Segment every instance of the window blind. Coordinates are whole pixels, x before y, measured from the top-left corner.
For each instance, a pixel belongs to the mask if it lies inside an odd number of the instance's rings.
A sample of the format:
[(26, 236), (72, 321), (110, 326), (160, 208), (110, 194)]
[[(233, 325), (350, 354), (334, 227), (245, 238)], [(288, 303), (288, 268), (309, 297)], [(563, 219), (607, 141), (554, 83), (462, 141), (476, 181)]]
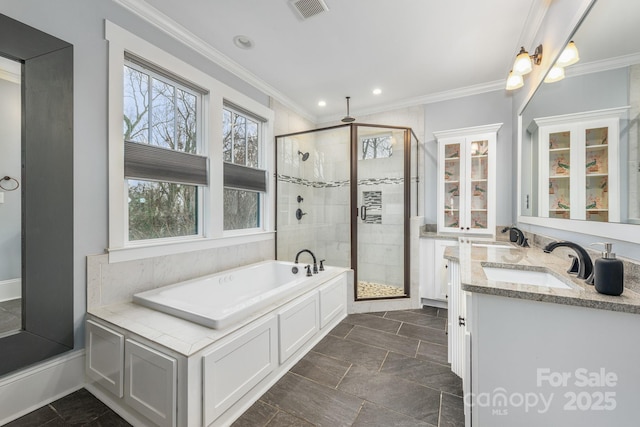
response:
[(124, 172), (125, 178), (134, 178), (148, 180), (179, 183), (204, 186), (208, 186), (208, 161), (207, 157), (163, 148), (147, 144), (125, 141)]

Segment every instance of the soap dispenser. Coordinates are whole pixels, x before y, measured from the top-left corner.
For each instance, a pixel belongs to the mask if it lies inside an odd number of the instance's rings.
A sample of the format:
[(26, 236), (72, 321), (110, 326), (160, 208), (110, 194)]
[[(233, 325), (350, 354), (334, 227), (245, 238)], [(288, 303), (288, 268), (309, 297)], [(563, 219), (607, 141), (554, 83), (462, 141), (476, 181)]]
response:
[(593, 272), (594, 276), (593, 278), (596, 291), (602, 294), (618, 296), (622, 294), (623, 290), (623, 262), (615, 257), (615, 253), (612, 253), (612, 243), (594, 243), (594, 244), (604, 245), (606, 251), (602, 253), (602, 258), (595, 259)]

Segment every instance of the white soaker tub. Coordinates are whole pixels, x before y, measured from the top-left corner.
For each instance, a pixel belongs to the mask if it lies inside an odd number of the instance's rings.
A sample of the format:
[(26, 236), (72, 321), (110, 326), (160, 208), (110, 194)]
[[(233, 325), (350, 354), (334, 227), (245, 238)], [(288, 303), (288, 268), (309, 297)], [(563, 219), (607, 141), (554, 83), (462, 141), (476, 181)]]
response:
[[(279, 261), (266, 261), (189, 280), (136, 294), (132, 297), (135, 303), (215, 329), (221, 329), (245, 319), (252, 314), (277, 302), (292, 299), (306, 291), (335, 276), (339, 268), (335, 267), (328, 267), (311, 277), (306, 276), (305, 264)], [(298, 268), (298, 273), (291, 272), (294, 266)]]

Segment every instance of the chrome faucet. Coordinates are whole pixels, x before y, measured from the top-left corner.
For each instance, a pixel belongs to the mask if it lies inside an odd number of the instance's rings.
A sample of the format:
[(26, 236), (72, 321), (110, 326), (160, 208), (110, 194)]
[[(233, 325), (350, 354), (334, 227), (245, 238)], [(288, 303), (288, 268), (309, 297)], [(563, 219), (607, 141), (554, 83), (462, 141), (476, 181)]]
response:
[(575, 243), (566, 241), (562, 241), (558, 242), (554, 242), (547, 244), (543, 250), (546, 253), (550, 253), (558, 247), (568, 247), (574, 250), (578, 256), (578, 271), (577, 278), (583, 279), (587, 279), (591, 274), (593, 270), (593, 265), (590, 257), (586, 250), (579, 245)]
[(317, 274), (318, 272), (317, 260), (315, 255), (311, 251), (307, 249), (302, 249), (304, 250), (300, 250), (296, 255), (295, 260), (296, 265), (298, 263), (299, 257), (301, 254), (305, 252), (310, 254), (313, 259), (313, 274)]
[(514, 226), (506, 226), (501, 232), (503, 233), (510, 232), (510, 241), (516, 243), (522, 247), (529, 247), (528, 240), (524, 234), (521, 230)]

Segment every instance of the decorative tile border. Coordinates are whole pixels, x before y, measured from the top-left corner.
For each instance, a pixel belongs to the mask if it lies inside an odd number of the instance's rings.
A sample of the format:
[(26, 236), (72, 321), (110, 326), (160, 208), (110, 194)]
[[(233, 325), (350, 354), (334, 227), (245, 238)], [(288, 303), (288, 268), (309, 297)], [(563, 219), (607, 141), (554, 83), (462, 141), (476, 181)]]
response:
[[(286, 175), (279, 174), (275, 175), (278, 181), (300, 185), (315, 188), (329, 188), (344, 187), (350, 185), (350, 180), (334, 181), (329, 181), (325, 182), (319, 181), (313, 181), (302, 178), (294, 177)], [(358, 180), (358, 185), (380, 185), (384, 184), (397, 185), (404, 183), (404, 178), (370, 178), (366, 179)]]

